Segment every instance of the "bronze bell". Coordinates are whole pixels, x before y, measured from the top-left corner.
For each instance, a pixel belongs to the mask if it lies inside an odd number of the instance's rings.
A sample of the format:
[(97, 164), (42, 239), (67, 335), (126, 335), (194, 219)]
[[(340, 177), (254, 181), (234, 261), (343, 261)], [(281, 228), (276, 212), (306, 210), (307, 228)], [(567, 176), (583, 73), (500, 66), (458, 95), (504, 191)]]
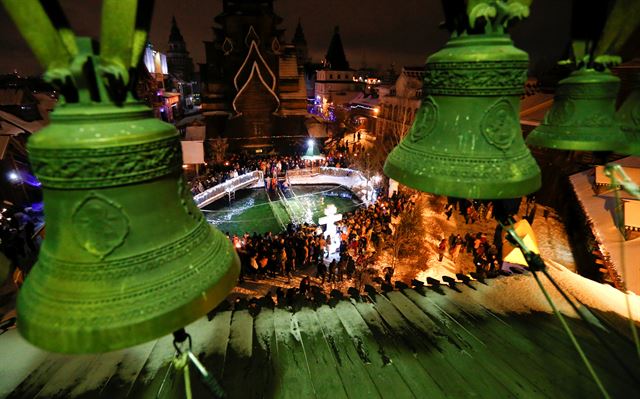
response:
[(429, 57), (427, 61), (422, 104), (406, 137), (389, 155), (384, 167), (385, 174), (401, 183), (422, 191), (461, 198), (494, 199), (514, 198), (534, 192), (541, 186), (540, 170), (524, 143), (519, 122), (520, 96), (523, 92), (527, 75), (528, 55), (515, 47), (507, 34), (474, 34), (451, 38), (443, 49)]
[[(74, 39), (73, 45), (59, 37), (38, 0), (4, 3), (44, 65), (48, 67), (47, 76), (62, 89), (64, 98), (52, 114), (50, 125), (31, 137), (28, 146), (30, 160), (43, 189), (47, 235), (42, 245), (37, 263), (26, 279), (17, 299), (18, 326), (20, 333), (34, 345), (54, 352), (81, 353), (104, 352), (138, 344), (175, 331), (205, 314), (217, 305), (235, 285), (239, 271), (239, 260), (231, 243), (224, 235), (211, 227), (196, 206), (182, 176), (182, 159), (179, 135), (173, 126), (152, 117), (151, 109), (132, 99), (128, 77), (140, 58), (141, 48), (131, 48), (132, 38), (104, 35), (101, 55), (95, 55), (90, 39)], [(115, 22), (105, 19), (116, 14), (119, 24), (130, 22), (132, 33), (137, 9), (112, 0), (104, 2), (103, 26)], [(39, 24), (29, 24), (30, 15), (40, 15)], [(55, 46), (42, 46), (40, 40), (53, 42)]]
[(615, 117), (615, 103), (620, 83), (619, 79), (607, 70), (601, 72), (591, 68), (584, 67), (575, 71), (567, 78), (560, 81), (554, 97), (553, 105), (540, 125), (528, 135), (526, 142), (530, 145), (563, 150), (590, 151), (617, 151), (624, 148), (626, 144), (625, 135)]
[(171, 332), (202, 316), (218, 304), (236, 284), (239, 269), (237, 255), (228, 239), (210, 226), (194, 203), (183, 179), (179, 136), (174, 127), (153, 118), (149, 109), (144, 105), (130, 104), (124, 106), (67, 104), (56, 108), (51, 117), (51, 124), (30, 139), (28, 147), (33, 168), (43, 187), (47, 232), (35, 266), (25, 281), (18, 298), (17, 308), (20, 332), (31, 343), (51, 351), (72, 353), (101, 352), (131, 346)]
[(616, 115), (616, 116), (621, 128), (626, 136), (626, 146), (619, 152), (636, 155), (640, 155), (640, 72), (633, 75), (632, 89), (628, 96), (621, 106)]

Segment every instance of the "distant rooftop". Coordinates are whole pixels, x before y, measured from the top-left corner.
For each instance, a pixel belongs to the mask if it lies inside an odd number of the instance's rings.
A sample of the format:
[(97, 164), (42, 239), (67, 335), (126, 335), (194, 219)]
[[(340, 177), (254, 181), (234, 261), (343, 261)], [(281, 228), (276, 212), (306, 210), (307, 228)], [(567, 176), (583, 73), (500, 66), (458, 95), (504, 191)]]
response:
[(327, 65), (328, 69), (344, 71), (345, 70), (350, 70), (349, 64), (346, 57), (340, 35), (338, 26), (336, 26), (326, 55), (325, 56), (325, 62)]

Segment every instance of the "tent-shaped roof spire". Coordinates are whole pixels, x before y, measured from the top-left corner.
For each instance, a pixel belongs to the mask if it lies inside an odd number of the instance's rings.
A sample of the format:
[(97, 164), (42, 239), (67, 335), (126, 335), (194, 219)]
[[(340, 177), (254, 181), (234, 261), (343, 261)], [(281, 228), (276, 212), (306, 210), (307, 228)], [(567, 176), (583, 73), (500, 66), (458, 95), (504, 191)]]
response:
[(334, 33), (332, 38), (325, 58), (327, 66), (332, 70), (349, 70), (349, 64), (346, 58), (340, 35), (339, 30), (339, 26), (334, 27)]
[(177, 25), (177, 21), (174, 15), (172, 18), (172, 24), (171, 28), (169, 41), (172, 42), (184, 42), (184, 39)]
[(306, 40), (301, 23), (300, 17), (299, 19), (298, 17), (298, 22), (296, 28), (293, 38), (292, 42), (294, 45), (298, 45), (302, 44), (303, 45), (307, 45)]

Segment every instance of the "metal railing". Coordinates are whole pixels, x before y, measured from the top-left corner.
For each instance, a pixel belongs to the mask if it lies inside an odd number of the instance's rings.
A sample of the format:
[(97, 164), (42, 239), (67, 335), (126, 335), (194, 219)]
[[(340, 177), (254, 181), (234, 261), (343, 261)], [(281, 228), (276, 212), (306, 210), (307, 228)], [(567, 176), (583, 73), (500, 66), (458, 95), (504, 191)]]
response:
[(239, 189), (247, 187), (257, 182), (262, 181), (262, 171), (254, 171), (228, 180), (220, 184), (210, 188), (194, 196), (194, 201), (198, 207), (203, 207), (225, 196), (228, 196)]
[(360, 171), (346, 168), (327, 167), (319, 167), (299, 169), (292, 169), (287, 171), (287, 177), (295, 177), (315, 175), (321, 174), (324, 175), (340, 177), (356, 177), (361, 178), (366, 180), (366, 178)]

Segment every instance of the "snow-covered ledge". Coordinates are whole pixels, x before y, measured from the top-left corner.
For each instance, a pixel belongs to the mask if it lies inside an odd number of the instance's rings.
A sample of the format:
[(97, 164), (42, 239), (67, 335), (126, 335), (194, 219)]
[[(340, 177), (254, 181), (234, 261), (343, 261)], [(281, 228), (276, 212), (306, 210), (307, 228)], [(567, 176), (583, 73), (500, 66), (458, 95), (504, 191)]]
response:
[(372, 196), (374, 191), (371, 181), (366, 178), (363, 173), (355, 169), (328, 167), (322, 167), (318, 168), (298, 169), (289, 170), (287, 173), (288, 178), (291, 185), (303, 185), (334, 184), (344, 186), (354, 193), (363, 203), (368, 203), (372, 201)]
[[(353, 169), (329, 167), (320, 167), (316, 168), (292, 169), (287, 172), (287, 176), (289, 184), (294, 185), (312, 185), (331, 184), (343, 186), (351, 191), (358, 197), (361, 202), (368, 204), (373, 200), (373, 195), (374, 191), (371, 179), (367, 180), (363, 173), (357, 170)], [(258, 171), (254, 171), (232, 179), (208, 189), (204, 192), (194, 196), (194, 200), (200, 208), (227, 195), (229, 191), (235, 191), (244, 188), (260, 188), (264, 187), (262, 172)]]
[[(367, 183), (367, 179), (362, 172), (354, 169), (329, 167), (313, 167), (315, 168), (292, 169), (287, 172), (287, 177), (290, 185), (319, 185), (326, 184), (339, 185), (348, 189), (356, 195), (361, 202), (368, 204), (373, 200), (372, 196), (374, 192), (373, 185), (371, 179)], [(264, 186), (264, 182), (260, 181), (251, 186), (251, 188), (260, 188)]]

